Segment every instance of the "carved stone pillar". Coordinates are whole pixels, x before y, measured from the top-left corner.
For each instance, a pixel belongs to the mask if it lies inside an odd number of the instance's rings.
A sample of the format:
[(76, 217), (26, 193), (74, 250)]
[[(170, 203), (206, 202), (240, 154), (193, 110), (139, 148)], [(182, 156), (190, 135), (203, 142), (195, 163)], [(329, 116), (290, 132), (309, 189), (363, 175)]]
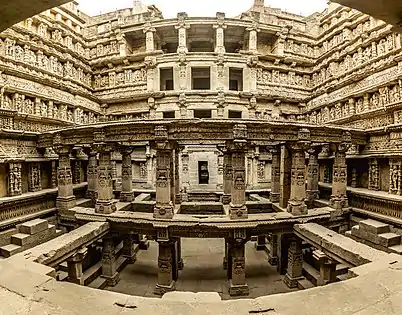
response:
[(156, 146), (156, 203), (154, 210), (154, 218), (172, 219), (174, 214), (174, 207), (172, 197), (172, 187), (171, 183), (172, 172), (171, 168), (173, 164), (173, 148), (168, 140), (168, 129), (164, 126), (158, 126), (155, 128)]
[(51, 188), (56, 188), (58, 186), (57, 181), (57, 165), (55, 160), (51, 161)]
[(135, 263), (136, 259), (137, 247), (140, 241), (139, 238), (139, 234), (132, 234), (130, 233), (124, 238), (123, 243), (123, 257), (126, 258), (128, 263), (131, 264)]
[(181, 247), (181, 238), (177, 238), (176, 243), (177, 262), (177, 269), (179, 270), (183, 270), (184, 266), (184, 263), (182, 258)]
[(347, 190), (347, 174), (346, 153), (349, 147), (350, 147), (350, 143), (342, 143), (337, 145), (333, 145), (332, 148), (335, 152), (335, 156), (333, 168), (333, 174), (332, 193), (330, 201), (330, 206), (335, 209), (348, 208)]
[(153, 52), (155, 49), (154, 33), (156, 32), (156, 29), (152, 27), (150, 23), (148, 21), (145, 26), (143, 30), (146, 36), (146, 52)]
[(158, 241), (158, 251), (159, 249), (158, 258), (158, 281), (155, 290), (155, 294), (162, 295), (168, 292), (175, 290), (175, 277), (177, 273), (177, 268), (176, 257), (175, 248), (176, 250), (175, 242), (171, 240), (167, 240), (165, 241)]
[(108, 286), (114, 286), (118, 283), (120, 279), (119, 274), (117, 271), (115, 251), (115, 246), (113, 238), (110, 236), (106, 236), (103, 240), (102, 263), (102, 277), (106, 279)]
[(91, 148), (88, 153), (87, 179), (88, 185), (88, 186), (86, 194), (86, 198), (96, 201), (97, 197), (97, 169), (98, 165), (97, 158), (97, 152)]
[(389, 193), (392, 194), (400, 195), (401, 193), (401, 178), (400, 173), (401, 175), (402, 164), (400, 160), (396, 159), (390, 159), (390, 178)]
[(272, 267), (278, 265), (278, 235), (273, 233), (268, 236), (269, 251), (268, 256), (268, 261)]
[(73, 164), (74, 167), (73, 172), (73, 184), (79, 184), (81, 183), (82, 173), (82, 162), (79, 160), (75, 160)]
[(95, 208), (96, 213), (110, 214), (116, 211), (116, 201), (114, 200), (113, 187), (112, 173), (111, 156), (113, 150), (112, 146), (104, 144), (96, 144), (96, 149), (99, 153), (99, 164), (97, 172), (98, 173), (97, 182), (97, 198)]
[(373, 159), (369, 159), (369, 182), (368, 189), (370, 190), (374, 190), (378, 191), (380, 189), (379, 180), (379, 167), (378, 160), (375, 158), (371, 158)]
[(228, 150), (227, 149), (224, 155), (223, 174), (223, 187), (224, 193), (222, 197), (222, 203), (225, 204), (230, 204), (231, 200), (231, 195), (233, 176), (232, 156), (230, 151)]
[(280, 179), (281, 177), (280, 163), (281, 161), (280, 154), (280, 150), (275, 146), (269, 148), (269, 150), (272, 156), (271, 175), (271, 184), (270, 201), (273, 203), (278, 203), (280, 199), (281, 183)]
[(351, 182), (350, 186), (354, 188), (356, 188), (358, 184), (357, 171), (356, 167), (353, 167), (351, 173), (352, 171), (351, 178)]
[(181, 202), (180, 183), (180, 172), (179, 170), (180, 150), (176, 148), (174, 151), (173, 170), (174, 182), (173, 180), (172, 186), (172, 190), (174, 199), (174, 204), (180, 204)]
[(185, 21), (188, 16), (187, 13), (182, 12), (177, 14), (178, 19), (178, 23), (179, 24), (174, 27), (178, 30), (178, 46), (177, 53), (186, 53), (188, 52), (187, 43), (187, 29), (191, 28), (190, 27)]
[(230, 219), (246, 219), (248, 216), (246, 204), (246, 197), (245, 188), (246, 190), (245, 179), (246, 173), (245, 166), (245, 150), (232, 150), (232, 156), (233, 176), (231, 193), (230, 214)]
[(216, 16), (217, 18), (217, 24), (213, 25), (216, 30), (215, 49), (215, 53), (222, 54), (226, 53), (225, 52), (225, 51), (224, 30), (228, 27), (224, 24), (225, 14), (223, 13), (218, 12)]
[(288, 264), (287, 271), (286, 275), (284, 279), (285, 284), (290, 288), (296, 288), (298, 285), (298, 281), (303, 279), (302, 272), (303, 257), (302, 248), (302, 243), (301, 239), (296, 236), (290, 240), (290, 245), (288, 251)]
[(29, 168), (29, 191), (32, 192), (40, 191), (42, 189), (41, 182), (41, 170), (40, 163), (30, 163)]
[(291, 193), (289, 201), (287, 210), (294, 215), (304, 215), (308, 213), (307, 207), (305, 203), (306, 193), (306, 176), (305, 153), (305, 148), (308, 143), (298, 142), (290, 146), (292, 153), (292, 159), (291, 182)]
[(249, 31), (249, 47), (248, 47), (250, 52), (255, 53), (257, 52), (258, 42), (258, 32), (260, 31), (257, 24), (256, 24), (249, 28), (247, 28), (247, 31)]
[(245, 267), (245, 247), (246, 241), (243, 239), (237, 238), (230, 241), (229, 249), (228, 264), (228, 268), (230, 269), (229, 276), (229, 292), (230, 296), (245, 296), (249, 294), (249, 290), (248, 286), (246, 282)]
[(230, 239), (229, 241), (226, 237), (224, 241), (225, 245), (224, 251), (223, 268), (224, 270), (228, 270), (228, 257), (229, 247), (229, 243)]
[(187, 151), (183, 151), (181, 155), (181, 164), (182, 168), (181, 173), (182, 177), (181, 184), (182, 185), (181, 190), (181, 198), (182, 202), (187, 202), (189, 201), (188, 196), (188, 190), (190, 185), (189, 180), (189, 155)]
[(120, 195), (120, 201), (123, 202), (132, 202), (134, 199), (134, 195), (132, 182), (133, 178), (132, 163), (132, 158), (131, 156), (132, 152), (132, 148), (128, 147), (123, 147), (121, 148), (122, 160), (122, 189)]
[(21, 174), (22, 168), (22, 164), (19, 162), (13, 162), (9, 164), (8, 189), (8, 195), (10, 196), (14, 196), (21, 195), (22, 193), (22, 172)]
[(320, 267), (320, 276), (318, 280), (317, 279), (317, 284), (318, 286), (322, 286), (326, 285), (330, 283), (336, 282), (336, 268), (337, 262), (332, 260), (326, 255), (322, 252), (316, 249), (313, 253), (313, 257), (317, 260)]
[(76, 199), (73, 193), (73, 189), (72, 176), (71, 166), (70, 155), (72, 148), (67, 146), (60, 146), (55, 148), (55, 152), (59, 155), (58, 180), (58, 196), (56, 202), (56, 206), (59, 211), (64, 211), (75, 207), (76, 203)]
[(83, 260), (84, 260), (86, 256), (88, 251), (87, 248), (82, 248), (73, 256), (67, 260), (68, 272), (68, 280), (69, 282), (84, 286), (83, 267)]
[(286, 208), (288, 204), (290, 197), (291, 172), (292, 164), (292, 160), (288, 150), (285, 145), (282, 145), (281, 149), (280, 172), (280, 195), (279, 204), (281, 208)]
[(321, 150), (321, 146), (314, 146), (307, 151), (309, 155), (309, 162), (307, 168), (307, 179), (306, 196), (307, 204), (310, 208), (314, 208), (314, 200), (319, 199), (319, 189), (318, 185), (319, 179), (319, 171), (318, 156)]

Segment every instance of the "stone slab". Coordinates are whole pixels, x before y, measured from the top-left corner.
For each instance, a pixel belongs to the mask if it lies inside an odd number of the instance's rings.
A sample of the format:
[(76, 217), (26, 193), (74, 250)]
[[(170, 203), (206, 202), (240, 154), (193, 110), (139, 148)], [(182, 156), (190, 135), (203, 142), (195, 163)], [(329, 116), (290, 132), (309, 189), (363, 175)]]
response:
[(370, 219), (366, 219), (368, 220), (363, 220), (359, 222), (360, 229), (366, 231), (370, 233), (377, 234), (381, 234), (390, 232), (390, 227), (388, 224), (384, 223), (374, 220)]
[(40, 219), (36, 219), (21, 224), (21, 225), (18, 226), (18, 229), (20, 233), (28, 234), (32, 235), (47, 229), (48, 227), (48, 221), (46, 220)]
[(384, 234), (379, 234), (378, 237), (380, 245), (387, 247), (398, 245), (401, 243), (401, 236), (394, 233), (382, 233)]
[(8, 244), (10, 245), (6, 245), (0, 248), (0, 252), (1, 256), (5, 257), (7, 258), (12, 256), (13, 255), (14, 255), (20, 251), (21, 251), (21, 246), (20, 246), (13, 244)]
[(29, 234), (18, 233), (18, 234), (12, 236), (11, 239), (12, 244), (17, 244), (15, 245), (23, 246), (25, 250), (27, 246), (32, 245), (37, 245), (52, 238), (56, 236), (56, 226), (54, 225), (48, 225), (48, 228), (40, 232), (31, 235)]

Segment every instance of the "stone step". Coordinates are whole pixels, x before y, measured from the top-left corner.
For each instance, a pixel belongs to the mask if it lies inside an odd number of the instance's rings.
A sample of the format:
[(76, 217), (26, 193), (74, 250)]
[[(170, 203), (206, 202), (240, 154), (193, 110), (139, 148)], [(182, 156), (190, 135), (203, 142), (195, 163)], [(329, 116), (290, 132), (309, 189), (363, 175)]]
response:
[(104, 289), (106, 286), (106, 279), (101, 277), (99, 277), (97, 278), (89, 284), (88, 283), (88, 287), (96, 289)]
[(298, 281), (298, 288), (301, 290), (314, 288), (316, 286), (313, 283), (306, 279), (303, 279)]
[(45, 230), (48, 228), (48, 222), (47, 220), (39, 219), (35, 219), (18, 225), (18, 229), (20, 233), (32, 235)]
[(363, 230), (376, 235), (390, 232), (390, 227), (388, 224), (384, 223), (371, 219), (366, 219), (368, 220), (363, 220), (359, 222), (359, 225), (362, 231), (364, 231)]
[(337, 280), (340, 281), (344, 281), (349, 279), (348, 273), (344, 274), (341, 274), (336, 277)]
[(349, 267), (343, 264), (337, 264), (336, 268), (336, 272), (335, 272), (337, 276), (340, 275), (346, 274), (348, 273)]
[(10, 245), (6, 245), (0, 248), (0, 252), (1, 256), (8, 258), (20, 252), (22, 248), (23, 247), (13, 244), (8, 244)]
[(49, 237), (57, 235), (56, 234), (56, 226), (54, 225), (48, 225), (46, 229), (35, 234), (30, 235), (30, 234), (19, 233), (11, 237), (11, 243), (14, 244), (21, 246), (28, 246), (32, 244), (36, 245), (41, 243), (44, 241), (49, 239)]
[(378, 237), (380, 244), (381, 245), (388, 248), (388, 247), (398, 245), (401, 243), (401, 236), (397, 234), (389, 232), (390, 233), (387, 233), (379, 234)]
[(391, 246), (387, 249), (389, 249), (391, 253), (395, 253), (401, 255), (402, 255), (402, 245), (400, 244), (398, 245)]

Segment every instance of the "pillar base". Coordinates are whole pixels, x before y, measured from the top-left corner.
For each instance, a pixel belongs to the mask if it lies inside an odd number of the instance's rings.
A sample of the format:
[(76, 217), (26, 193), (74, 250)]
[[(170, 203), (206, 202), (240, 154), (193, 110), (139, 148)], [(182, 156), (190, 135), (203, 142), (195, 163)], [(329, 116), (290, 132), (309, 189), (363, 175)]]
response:
[(231, 201), (231, 195), (224, 194), (221, 198), (221, 202), (226, 205), (229, 205)]
[(280, 193), (270, 193), (270, 194), (269, 198), (272, 203), (279, 203), (280, 199)]
[(238, 285), (234, 285), (232, 282), (232, 280), (229, 280), (229, 295), (232, 296), (248, 296), (249, 294), (249, 288), (247, 284)]
[(120, 277), (118, 272), (117, 272), (112, 276), (108, 276), (102, 275), (101, 277), (105, 279), (106, 279), (106, 285), (112, 287), (113, 287), (120, 281)]
[(233, 205), (231, 202), (230, 207), (230, 219), (246, 219), (248, 218), (248, 214), (247, 207), (244, 205), (239, 206), (237, 205)]
[(287, 273), (283, 280), (285, 284), (286, 284), (288, 288), (297, 288), (298, 286), (299, 281), (303, 280), (304, 278), (305, 277), (291, 278)]
[(95, 205), (95, 212), (98, 213), (105, 214), (109, 214), (113, 213), (117, 210), (116, 205), (117, 202), (113, 200), (109, 201), (100, 201), (98, 199)]
[(134, 264), (136, 261), (136, 253), (132, 254), (131, 256), (125, 255), (122, 256), (126, 259), (127, 264)]
[(306, 190), (306, 197), (307, 203), (309, 207), (313, 207), (314, 205), (314, 201), (319, 199), (319, 191), (317, 190)]
[(306, 205), (304, 202), (300, 202), (290, 201), (288, 203), (287, 211), (293, 215), (297, 216), (300, 215), (304, 215), (308, 214), (308, 210)]
[(130, 202), (134, 201), (134, 192), (121, 192), (120, 195), (120, 201), (123, 202)]
[(172, 219), (174, 215), (174, 210), (173, 205), (155, 205), (154, 209), (154, 213), (153, 217), (155, 218), (166, 219)]
[(172, 281), (170, 285), (164, 285), (156, 284), (156, 286), (154, 292), (156, 295), (163, 296), (165, 293), (174, 291), (176, 290), (176, 286), (175, 281)]
[(348, 199), (346, 198), (340, 198), (332, 197), (332, 195), (329, 204), (330, 207), (336, 209), (336, 210), (340, 210), (346, 208), (348, 208)]
[(56, 208), (59, 210), (63, 211), (68, 210), (75, 207), (76, 205), (76, 197), (74, 196), (70, 196), (68, 197), (57, 197), (56, 202)]

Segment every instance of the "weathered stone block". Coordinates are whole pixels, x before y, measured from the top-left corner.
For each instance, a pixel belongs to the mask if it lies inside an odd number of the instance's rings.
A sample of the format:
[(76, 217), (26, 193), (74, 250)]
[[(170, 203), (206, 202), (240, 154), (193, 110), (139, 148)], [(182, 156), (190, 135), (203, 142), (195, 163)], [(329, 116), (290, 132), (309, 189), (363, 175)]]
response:
[(47, 220), (39, 219), (34, 219), (36, 220), (29, 221), (19, 225), (18, 229), (20, 233), (32, 235), (45, 230), (48, 228), (48, 222)]
[(11, 237), (11, 242), (14, 244), (21, 246), (27, 246), (31, 244), (38, 244), (43, 241), (48, 239), (56, 235), (56, 226), (52, 225), (49, 225), (47, 229), (43, 231), (36, 233), (32, 235), (20, 233), (16, 234)]
[(388, 224), (377, 221), (370, 219), (366, 220), (364, 220), (359, 222), (360, 229), (366, 231), (370, 233), (377, 234), (381, 234), (390, 232), (390, 227)]
[(6, 258), (10, 257), (15, 254), (20, 252), (22, 247), (14, 244), (10, 244), (5, 246), (4, 246), (0, 248), (0, 252), (1, 256), (6, 257)]
[(401, 236), (394, 233), (385, 233), (378, 235), (379, 244), (383, 246), (388, 247), (396, 245), (399, 245), (401, 241)]

